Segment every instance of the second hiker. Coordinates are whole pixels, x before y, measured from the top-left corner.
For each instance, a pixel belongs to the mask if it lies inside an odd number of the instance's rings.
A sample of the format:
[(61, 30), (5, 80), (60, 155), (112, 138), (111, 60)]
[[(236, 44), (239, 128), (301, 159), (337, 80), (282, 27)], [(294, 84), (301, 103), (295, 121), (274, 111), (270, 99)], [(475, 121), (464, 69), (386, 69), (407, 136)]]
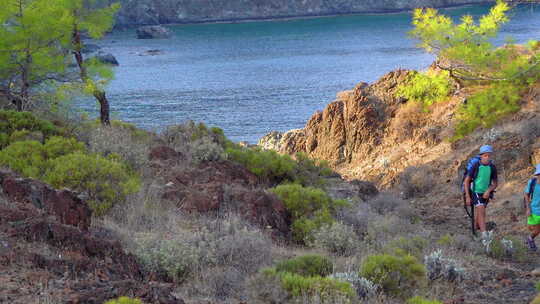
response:
[(540, 164), (538, 164), (534, 173), (534, 176), (529, 180), (524, 192), (526, 193), (524, 199), (527, 216), (527, 222), (529, 230), (532, 233), (527, 237), (527, 243), (529, 249), (536, 251), (537, 249), (534, 239), (540, 232), (540, 189), (536, 189), (539, 187), (538, 179), (540, 175)]
[(480, 154), (468, 164), (466, 175), (464, 182), (464, 187), (466, 204), (470, 206), (474, 206), (475, 212), (475, 224), (481, 232), (482, 241), (487, 241), (488, 237), (486, 230), (486, 208), (497, 186), (497, 170), (491, 159), (493, 152), (493, 148), (489, 145), (485, 145), (480, 148)]

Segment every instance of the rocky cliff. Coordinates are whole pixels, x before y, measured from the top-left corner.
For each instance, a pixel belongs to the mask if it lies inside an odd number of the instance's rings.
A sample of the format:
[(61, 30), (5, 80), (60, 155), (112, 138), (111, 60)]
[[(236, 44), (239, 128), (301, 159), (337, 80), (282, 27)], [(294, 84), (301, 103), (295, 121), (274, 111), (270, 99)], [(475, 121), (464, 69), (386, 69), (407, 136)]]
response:
[(293, 17), (378, 12), (393, 12), (427, 6), (440, 7), (489, 2), (485, 0), (364, 0), (360, 1), (348, 0), (275, 0), (269, 1), (257, 0), (131, 0), (121, 0), (122, 8), (118, 16), (118, 25), (123, 26), (147, 24), (186, 23), (220, 21), (230, 21), (252, 19), (263, 19)]
[(437, 178), (452, 184), (457, 180), (457, 173), (467, 159), (475, 153), (481, 144), (488, 143), (494, 145), (497, 151), (497, 163), (503, 166), (509, 179), (518, 177), (525, 178), (530, 172), (531, 160), (538, 161), (540, 142), (540, 132), (536, 125), (540, 118), (538, 102), (540, 98), (540, 84), (533, 87), (523, 99), (524, 106), (521, 111), (489, 130), (478, 130), (465, 139), (452, 143), (447, 140), (453, 135), (457, 107), (470, 95), (467, 88), (457, 91), (445, 102), (441, 102), (427, 112), (416, 104), (395, 96), (396, 87), (407, 78), (408, 70), (396, 70), (385, 75), (374, 84), (360, 83), (352, 90), (338, 93), (336, 100), (327, 105), (323, 111), (313, 114), (303, 129), (292, 130), (284, 133), (273, 132), (265, 136), (258, 144), (264, 148), (276, 150), (281, 153), (293, 155), (298, 152), (303, 152), (314, 158), (326, 160), (341, 174), (347, 178), (356, 178), (373, 182), (383, 187), (390, 187), (399, 182), (408, 167), (414, 166), (430, 168), (425, 172), (426, 176), (437, 171)]

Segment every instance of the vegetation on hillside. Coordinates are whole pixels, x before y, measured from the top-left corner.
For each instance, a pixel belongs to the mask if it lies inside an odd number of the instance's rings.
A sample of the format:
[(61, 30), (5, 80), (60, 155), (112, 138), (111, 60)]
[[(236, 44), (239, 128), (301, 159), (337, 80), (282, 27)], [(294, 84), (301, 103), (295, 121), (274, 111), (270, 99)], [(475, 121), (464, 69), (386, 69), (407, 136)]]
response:
[(449, 93), (448, 82), (444, 80), (445, 75), (457, 83), (457, 88), (475, 86), (479, 88), (458, 110), (458, 122), (453, 140), (457, 140), (479, 127), (490, 127), (501, 118), (520, 109), (521, 97), (528, 87), (540, 79), (540, 42), (532, 41), (524, 45), (519, 45), (509, 42), (502, 46), (495, 45), (493, 41), (502, 26), (509, 21), (508, 13), (511, 7), (505, 2), (498, 0), (489, 13), (476, 20), (470, 15), (463, 16), (457, 25), (450, 17), (441, 14), (435, 9), (431, 8), (415, 10), (413, 16), (414, 29), (410, 33), (412, 37), (419, 40), (419, 47), (437, 56), (435, 67), (441, 71), (434, 75), (424, 74), (417, 74), (410, 82), (399, 89), (398, 94), (427, 105), (444, 99)]

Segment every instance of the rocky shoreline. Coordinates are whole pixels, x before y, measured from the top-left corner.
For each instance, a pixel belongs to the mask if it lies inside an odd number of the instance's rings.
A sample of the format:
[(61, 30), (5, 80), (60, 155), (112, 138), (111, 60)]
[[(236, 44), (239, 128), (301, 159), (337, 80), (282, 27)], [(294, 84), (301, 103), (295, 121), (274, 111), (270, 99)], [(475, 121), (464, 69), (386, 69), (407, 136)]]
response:
[(247, 5), (239, 0), (224, 2), (220, 0), (210, 0), (203, 2), (191, 0), (170, 0), (148, 1), (121, 0), (122, 6), (117, 18), (117, 28), (125, 28), (142, 25), (175, 24), (220, 23), (249, 22), (318, 17), (326, 17), (344, 15), (394, 13), (408, 11), (417, 7), (423, 7), (430, 6), (440, 8), (444, 8), (475, 4), (484, 4), (494, 2), (487, 0), (418, 0), (410, 1), (394, 0), (378, 1), (370, 0), (360, 1), (344, 0), (333, 3), (315, 0), (303, 1), (297, 0), (291, 1), (279, 0), (271, 3), (260, 1), (253, 1)]

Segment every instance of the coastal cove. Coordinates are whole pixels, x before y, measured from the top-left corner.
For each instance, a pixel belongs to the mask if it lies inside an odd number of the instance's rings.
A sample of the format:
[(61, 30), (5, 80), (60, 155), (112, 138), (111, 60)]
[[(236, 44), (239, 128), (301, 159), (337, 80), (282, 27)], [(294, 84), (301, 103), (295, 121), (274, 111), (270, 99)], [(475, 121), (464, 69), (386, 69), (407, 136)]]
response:
[[(115, 55), (120, 64), (115, 70), (116, 78), (107, 89), (113, 116), (149, 130), (160, 130), (165, 126), (190, 120), (199, 121), (224, 129), (226, 135), (234, 141), (244, 140), (253, 143), (271, 130), (284, 131), (302, 127), (312, 114), (333, 100), (337, 92), (350, 89), (360, 81), (372, 82), (388, 71), (398, 68), (421, 69), (431, 64), (433, 57), (416, 48), (415, 42), (407, 37), (411, 19), (410, 13), (382, 15), (359, 15), (227, 24), (178, 25), (168, 27), (174, 33), (171, 39), (137, 40), (134, 29), (114, 32), (98, 43), (105, 51)], [(540, 38), (540, 6), (523, 5), (513, 11), (512, 21), (502, 28), (500, 44), (509, 35), (520, 43), (530, 38)], [(464, 14), (480, 15), (488, 11), (489, 6), (469, 6), (444, 10), (455, 17)], [(96, 109), (92, 100), (78, 101), (79, 108), (92, 113)], [(160, 50), (156, 54), (148, 55), (148, 50)]]

